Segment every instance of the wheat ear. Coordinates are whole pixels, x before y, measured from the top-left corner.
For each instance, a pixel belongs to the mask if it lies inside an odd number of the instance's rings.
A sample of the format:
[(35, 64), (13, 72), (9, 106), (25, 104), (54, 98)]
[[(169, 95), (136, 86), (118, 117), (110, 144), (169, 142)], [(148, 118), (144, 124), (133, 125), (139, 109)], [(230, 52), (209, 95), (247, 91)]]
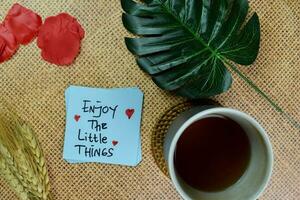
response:
[[(19, 184), (19, 188), (13, 187), (21, 199), (36, 200), (51, 200), (50, 187), (49, 179), (44, 156), (32, 129), (13, 114), (9, 115), (0, 115), (0, 156), (3, 161), (1, 170), (5, 177), (12, 176), (11, 180), (14, 180), (14, 184)], [(26, 193), (26, 197), (25, 199), (24, 193)], [(9, 170), (9, 174), (7, 170)], [(23, 193), (19, 192), (23, 191)]]
[(18, 177), (15, 172), (12, 172), (8, 164), (7, 163), (6, 159), (0, 157), (0, 173), (12, 188), (14, 188), (15, 191), (17, 195), (22, 200), (29, 200), (28, 192), (23, 185)]
[(32, 155), (32, 157), (36, 165), (38, 173), (38, 177), (40, 182), (42, 186), (42, 198), (45, 199), (49, 199), (50, 193), (50, 186), (49, 179), (45, 158), (39, 144), (35, 135), (33, 131), (28, 125), (24, 124), (19, 126), (20, 134), (22, 134), (23, 135), (28, 146), (28, 148)]
[(30, 195), (31, 197), (33, 196), (42, 197), (41, 188), (39, 186), (39, 182), (34, 171), (34, 164), (30, 164), (33, 162), (30, 162), (31, 158), (32, 157), (30, 153), (26, 151), (26, 147), (24, 144), (23, 138), (18, 132), (16, 128), (17, 122), (15, 118), (11, 118), (10, 122), (6, 117), (4, 120), (2, 116), (0, 118), (0, 131), (1, 129), (0, 138), (1, 143), (0, 146), (0, 150), (8, 166), (12, 172)]

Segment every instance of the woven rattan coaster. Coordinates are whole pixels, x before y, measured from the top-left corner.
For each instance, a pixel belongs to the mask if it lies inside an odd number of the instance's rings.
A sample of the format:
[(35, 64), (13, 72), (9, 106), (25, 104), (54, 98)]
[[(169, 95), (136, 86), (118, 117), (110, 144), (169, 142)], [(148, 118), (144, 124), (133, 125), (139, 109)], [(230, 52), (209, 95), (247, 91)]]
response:
[(195, 106), (208, 105), (218, 105), (219, 107), (219, 104), (211, 100), (201, 100), (197, 101), (188, 101), (180, 103), (172, 107), (165, 112), (158, 121), (156, 125), (152, 134), (151, 140), (151, 144), (152, 152), (154, 158), (157, 165), (163, 173), (167, 176), (169, 176), (163, 154), (163, 144), (165, 136), (169, 127), (176, 117), (181, 113)]

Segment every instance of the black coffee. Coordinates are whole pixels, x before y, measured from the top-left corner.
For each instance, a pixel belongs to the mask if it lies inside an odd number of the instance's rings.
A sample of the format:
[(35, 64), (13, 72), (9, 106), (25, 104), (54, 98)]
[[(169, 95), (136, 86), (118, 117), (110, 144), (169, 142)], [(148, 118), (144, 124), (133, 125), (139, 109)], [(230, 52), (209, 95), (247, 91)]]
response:
[(180, 177), (189, 185), (194, 188), (203, 191), (218, 191), (226, 188), (238, 181), (245, 171), (248, 165), (250, 158), (250, 142), (245, 132), (241, 126), (231, 119), (221, 116), (213, 116), (197, 121), (190, 125), (179, 138), (175, 152), (174, 160), (175, 168)]

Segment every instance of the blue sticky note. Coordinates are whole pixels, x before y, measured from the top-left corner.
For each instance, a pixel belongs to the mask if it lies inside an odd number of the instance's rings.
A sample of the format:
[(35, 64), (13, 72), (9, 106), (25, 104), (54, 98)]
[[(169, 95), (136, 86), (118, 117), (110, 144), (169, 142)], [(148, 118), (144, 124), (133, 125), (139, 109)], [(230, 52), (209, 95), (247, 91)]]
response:
[(143, 99), (143, 93), (137, 88), (115, 88), (111, 89), (91, 88), (76, 86), (71, 86), (65, 90), (66, 108), (66, 124), (63, 157), (68, 163), (80, 163), (93, 162), (136, 166), (142, 159), (140, 130)]

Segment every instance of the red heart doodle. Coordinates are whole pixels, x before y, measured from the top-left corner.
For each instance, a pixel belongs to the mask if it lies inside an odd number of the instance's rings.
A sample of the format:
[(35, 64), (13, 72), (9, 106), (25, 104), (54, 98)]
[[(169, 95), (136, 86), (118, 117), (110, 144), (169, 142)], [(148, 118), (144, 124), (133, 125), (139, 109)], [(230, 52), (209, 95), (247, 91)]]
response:
[(134, 113), (135, 110), (133, 109), (127, 109), (125, 112), (129, 120), (131, 118)]
[(79, 115), (75, 115), (74, 118), (76, 122), (78, 122), (81, 116)]
[(113, 146), (116, 146), (118, 143), (118, 141), (113, 140), (112, 142)]

